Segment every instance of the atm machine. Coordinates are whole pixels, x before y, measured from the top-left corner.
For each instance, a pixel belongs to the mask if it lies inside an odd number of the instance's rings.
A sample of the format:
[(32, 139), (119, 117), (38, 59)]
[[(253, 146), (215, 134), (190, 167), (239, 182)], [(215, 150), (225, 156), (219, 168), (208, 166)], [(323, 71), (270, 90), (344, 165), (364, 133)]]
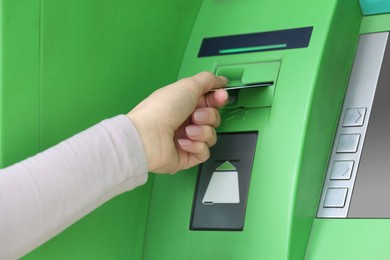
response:
[[(339, 1), (335, 0), (303, 1), (219, 0), (154, 2), (145, 4), (126, 1), (111, 3), (100, 1), (18, 1), (2, 0), (0, 7), (2, 35), (1, 59), (1, 163), (5, 166), (43, 149), (91, 124), (111, 115), (125, 112), (155, 89), (172, 81), (206, 70), (229, 78), (229, 103), (221, 109), (222, 123), (218, 130), (218, 142), (211, 150), (211, 157), (203, 164), (172, 176), (150, 175), (147, 185), (113, 199), (44, 245), (27, 255), (24, 259), (287, 259), (390, 259), (390, 178), (388, 172), (390, 142), (386, 135), (390, 130), (388, 111), (390, 58), (390, 3), (384, 0)], [(26, 120), (17, 118), (24, 110), (29, 115)]]

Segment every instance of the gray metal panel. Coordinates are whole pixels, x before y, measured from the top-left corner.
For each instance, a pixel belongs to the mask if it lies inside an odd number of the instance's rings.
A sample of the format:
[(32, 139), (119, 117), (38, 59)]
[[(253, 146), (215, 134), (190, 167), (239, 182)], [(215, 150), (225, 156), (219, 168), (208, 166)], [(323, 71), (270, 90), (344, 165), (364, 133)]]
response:
[[(366, 132), (371, 112), (371, 108), (373, 101), (382, 63), (388, 37), (388, 32), (378, 33), (368, 34), (360, 36), (359, 44), (355, 58), (341, 115), (326, 176), (317, 216), (323, 218), (346, 218), (348, 211), (354, 186), (359, 163)], [(347, 189), (344, 207), (324, 207), (327, 190), (335, 188)], [(355, 166), (352, 170), (350, 179), (331, 179), (333, 165), (335, 161), (350, 161), (354, 161)], [(337, 148), (340, 137), (348, 134), (360, 134), (360, 139), (356, 151), (338, 153)], [(365, 112), (365, 117), (362, 125), (360, 122), (355, 125), (351, 126), (349, 116), (345, 113), (350, 113), (351, 109), (363, 109)]]

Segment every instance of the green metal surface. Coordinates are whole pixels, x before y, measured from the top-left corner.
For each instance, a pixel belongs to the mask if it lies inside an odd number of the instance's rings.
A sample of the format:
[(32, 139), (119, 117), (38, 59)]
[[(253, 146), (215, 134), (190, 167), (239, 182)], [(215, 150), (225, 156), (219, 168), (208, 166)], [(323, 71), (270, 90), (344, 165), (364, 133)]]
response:
[(390, 14), (382, 14), (384, 15), (369, 16), (365, 16), (362, 20), (362, 24), (360, 30), (361, 34), (378, 32), (389, 31), (390, 29)]
[[(94, 1), (90, 0), (48, 1), (0, 0), (1, 36), (1, 59), (0, 80), (1, 101), (0, 126), (1, 164), (5, 166), (23, 159), (64, 139), (105, 118), (128, 112), (131, 108), (155, 89), (176, 80), (184, 52), (200, 5), (200, 1), (169, 0), (165, 1)], [(117, 197), (96, 210), (44, 245), (25, 257), (25, 259), (141, 259), (152, 181), (151, 177), (148, 185)]]
[(311, 260), (364, 260), (369, 259), (382, 260), (389, 259), (390, 253), (389, 240), (390, 242), (390, 219), (316, 219), (313, 226), (312, 235), (309, 246), (306, 259)]
[[(389, 240), (390, 242), (390, 219), (315, 219), (306, 256), (308, 260), (323, 260), (327, 259), (342, 260), (384, 259), (389, 259), (390, 253)], [(361, 35), (362, 34), (386, 31), (390, 31), (390, 15), (385, 15), (367, 16), (363, 18), (360, 30)]]
[[(318, 203), (328, 163), (329, 157), (331, 151), (342, 104), (344, 100), (344, 96), (350, 73), (354, 56), (358, 41), (358, 33), (361, 21), (361, 15), (358, 4), (344, 1), (339, 1), (335, 7), (335, 14), (329, 29), (328, 37), (325, 43), (322, 59), (319, 65), (315, 91), (313, 93), (311, 103), (311, 109), (307, 127), (305, 131), (305, 138), (298, 181), (295, 192), (296, 200), (294, 206), (294, 215), (297, 217), (293, 219), (292, 228), (290, 259), (303, 259), (297, 250), (303, 247), (307, 248), (307, 238), (294, 240), (297, 237), (301, 237), (301, 234), (310, 234), (311, 228), (308, 222), (312, 223), (314, 217), (317, 211)], [(348, 17), (349, 22), (345, 23), (345, 17)]]
[[(244, 228), (243, 232), (189, 231), (189, 223), (197, 169), (191, 169), (172, 176), (155, 176), (144, 250), (144, 259), (304, 259), (305, 253), (318, 203), (319, 197), (334, 134), (357, 41), (361, 15), (358, 3), (342, 1), (282, 1), (211, 1), (204, 1), (190, 40), (179, 77), (190, 75), (200, 70), (215, 71), (218, 67), (271, 62), (280, 62), (280, 69), (271, 105), (263, 108), (227, 107), (222, 111), (223, 123), (218, 131), (225, 132), (259, 130), (259, 135), (251, 181)], [(313, 34), (308, 48), (197, 58), (197, 53), (203, 38), (296, 28), (314, 26)], [(348, 16), (348, 23), (343, 22)]]
[(18, 161), (38, 152), (39, 150), (39, 126), (37, 123), (39, 119), (39, 54), (40, 6), (40, 2), (36, 0), (28, 1), (9, 1), (1, 0), (0, 5), (0, 99), (0, 165), (3, 167)]

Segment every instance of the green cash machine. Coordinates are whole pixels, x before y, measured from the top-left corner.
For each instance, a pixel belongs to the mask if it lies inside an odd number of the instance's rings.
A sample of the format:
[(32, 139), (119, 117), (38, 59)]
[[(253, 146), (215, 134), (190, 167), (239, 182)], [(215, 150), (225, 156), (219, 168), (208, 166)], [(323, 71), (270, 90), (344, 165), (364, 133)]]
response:
[(108, 1), (53, 0), (0, 0), (0, 100), (0, 160), (2, 168), (41, 151), (103, 119), (127, 111), (154, 90), (178, 79), (206, 70), (229, 78), (230, 103), (220, 110), (223, 121), (218, 131), (218, 143), (212, 148), (210, 159), (200, 166), (169, 176), (150, 175), (147, 184), (108, 202), (48, 242), (27, 255), (24, 259), (349, 259), (387, 259), (390, 255), (389, 159), (390, 150), (388, 112), (390, 57), (389, 31), (390, 27), (390, 5), (384, 0), (339, 1), (335, 0), (319, 1), (208, 0), (184, 1), (173, 0), (140, 2), (128, 0)]

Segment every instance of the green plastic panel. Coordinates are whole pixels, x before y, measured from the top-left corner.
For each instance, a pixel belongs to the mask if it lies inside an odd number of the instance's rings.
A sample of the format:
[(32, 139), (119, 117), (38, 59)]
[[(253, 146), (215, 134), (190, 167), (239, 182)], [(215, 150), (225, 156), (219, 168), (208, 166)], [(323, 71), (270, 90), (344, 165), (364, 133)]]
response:
[(1, 167), (11, 164), (38, 152), (39, 150), (39, 126), (37, 123), (39, 119), (39, 83), (40, 79), (39, 70), (39, 44), (40, 38), (39, 34), (40, 26), (40, 1), (35, 0), (29, 1), (9, 1), (1, 0), (0, 3), (0, 161)]
[[(306, 260), (327, 260), (327, 259), (342, 260), (384, 259), (388, 259), (390, 255), (390, 249), (389, 245), (390, 237), (390, 219), (315, 219), (306, 256)], [(377, 32), (390, 31), (390, 14), (385, 15), (365, 16), (362, 21), (360, 33), (364, 34)]]
[(390, 255), (390, 249), (389, 245), (390, 237), (390, 219), (318, 219), (314, 221), (313, 230), (313, 234), (311, 238), (306, 258), (308, 260), (355, 260), (378, 259), (388, 259)]
[[(357, 41), (361, 18), (359, 2), (335, 1), (230, 1), (208, 0), (203, 3), (183, 61), (180, 78), (202, 70), (215, 71), (217, 67), (273, 62), (281, 62), (272, 103), (268, 108), (225, 108), (222, 112), (223, 122), (218, 132), (228, 132), (258, 130), (259, 134), (252, 174), (244, 227), (243, 232), (189, 231), (189, 224), (197, 170), (193, 168), (173, 176), (155, 176), (144, 250), (144, 259), (304, 259), (317, 206), (333, 138)], [(196, 58), (203, 38), (314, 26), (312, 37), (308, 48), (235, 54), (211, 57)]]
[[(16, 162), (49, 147), (105, 118), (127, 112), (136, 104), (154, 90), (176, 80), (191, 31), (200, 6), (201, 0), (135, 1), (120, 0), (116, 1), (42, 0), (23, 1), (0, 0), (1, 37), (0, 102), (0, 150), (2, 167)], [(141, 259), (153, 176), (148, 184), (116, 198), (99, 208), (29, 255), (24, 259)]]
[(362, 23), (360, 31), (361, 34), (378, 32), (389, 31), (390, 29), (390, 14), (384, 14), (382, 15), (370, 16), (366, 16), (362, 19)]

